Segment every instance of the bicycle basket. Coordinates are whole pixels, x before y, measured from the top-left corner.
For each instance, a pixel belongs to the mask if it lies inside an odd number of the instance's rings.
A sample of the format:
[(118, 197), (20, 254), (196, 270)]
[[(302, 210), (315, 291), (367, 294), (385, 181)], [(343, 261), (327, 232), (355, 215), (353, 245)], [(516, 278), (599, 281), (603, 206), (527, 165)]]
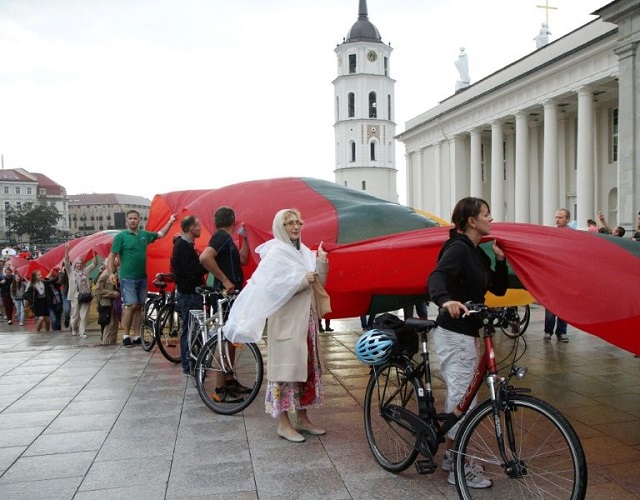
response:
[(392, 354), (400, 354), (405, 353), (411, 356), (415, 355), (419, 349), (419, 342), (418, 335), (412, 330), (404, 327), (404, 321), (392, 314), (388, 313), (384, 313), (374, 319), (374, 326), (379, 329), (384, 330), (392, 330), (395, 334), (397, 341), (393, 344)]

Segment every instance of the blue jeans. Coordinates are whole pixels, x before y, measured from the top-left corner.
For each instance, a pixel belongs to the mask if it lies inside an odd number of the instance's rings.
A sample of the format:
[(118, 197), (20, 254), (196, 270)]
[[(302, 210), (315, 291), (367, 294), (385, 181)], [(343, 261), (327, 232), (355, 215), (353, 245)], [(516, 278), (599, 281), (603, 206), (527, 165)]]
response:
[(137, 304), (144, 305), (147, 297), (147, 278), (135, 279), (130, 279), (122, 278), (120, 284), (120, 289), (123, 305), (132, 305)]
[(547, 309), (545, 309), (545, 315), (544, 332), (550, 335), (554, 335), (554, 329), (557, 336), (566, 335), (567, 331), (567, 322), (558, 317), (553, 313)]
[(183, 294), (176, 291), (176, 302), (182, 322), (182, 330), (180, 338), (181, 361), (183, 370), (185, 373), (190, 372), (189, 357), (188, 333), (190, 318), (190, 310), (202, 310), (203, 306), (202, 301), (202, 296), (198, 294)]

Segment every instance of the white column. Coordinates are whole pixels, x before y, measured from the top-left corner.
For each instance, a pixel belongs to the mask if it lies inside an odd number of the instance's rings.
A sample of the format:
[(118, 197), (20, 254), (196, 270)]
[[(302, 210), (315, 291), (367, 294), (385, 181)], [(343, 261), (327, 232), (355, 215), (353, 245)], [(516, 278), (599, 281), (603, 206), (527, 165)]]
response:
[(406, 167), (405, 178), (405, 184), (406, 202), (409, 207), (413, 206), (414, 201), (413, 190), (412, 176), (413, 172), (413, 168), (412, 164), (413, 154), (405, 150), (405, 163)]
[(520, 111), (515, 114), (516, 126), (515, 178), (515, 222), (530, 222), (530, 214), (529, 210), (530, 204), (530, 190), (531, 188), (529, 174), (529, 141), (528, 118), (526, 112)]
[(504, 166), (503, 143), (503, 136), (502, 123), (499, 121), (493, 121), (491, 124), (492, 142), (491, 151), (491, 210), (492, 215), (495, 220), (501, 222), (504, 220), (504, 202), (505, 198), (504, 187)]
[(442, 171), (443, 167), (442, 164), (441, 143), (439, 142), (434, 145), (434, 174), (433, 181), (435, 188), (435, 197), (434, 202), (437, 209), (433, 214), (439, 216), (448, 220), (450, 216), (451, 211), (447, 205), (446, 210), (445, 210), (442, 193), (444, 193), (444, 188), (442, 178)]
[(530, 187), (530, 223), (542, 224), (540, 217), (541, 195), (540, 170), (541, 163), (540, 161), (539, 142), (539, 121), (532, 121), (529, 125), (529, 145), (530, 175), (529, 179)]
[(474, 197), (478, 197), (482, 198), (482, 188), (481, 143), (481, 128), (475, 128), (470, 131), (470, 195)]
[(585, 87), (578, 89), (578, 111), (577, 152), (577, 176), (576, 181), (577, 211), (576, 218), (580, 228), (586, 228), (586, 222), (588, 218), (592, 218), (595, 212), (594, 201), (594, 180), (593, 135), (594, 113), (592, 91)]
[(558, 113), (557, 104), (550, 100), (543, 103), (544, 109), (543, 182), (543, 199), (542, 224), (547, 225), (555, 225), (555, 213), (559, 207), (558, 174), (557, 127), (558, 129), (557, 118)]
[(413, 201), (412, 207), (424, 210), (423, 201), (424, 186), (423, 165), (423, 157), (422, 150), (419, 150), (414, 153), (413, 165), (415, 170), (414, 180), (415, 184), (413, 190), (415, 194)]

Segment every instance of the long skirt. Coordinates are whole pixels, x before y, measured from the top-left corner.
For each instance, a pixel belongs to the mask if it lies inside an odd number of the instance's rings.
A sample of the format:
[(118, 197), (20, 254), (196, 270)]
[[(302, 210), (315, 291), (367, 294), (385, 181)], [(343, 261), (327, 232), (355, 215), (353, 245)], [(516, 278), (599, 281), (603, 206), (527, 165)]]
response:
[(324, 402), (324, 394), (320, 363), (318, 342), (315, 317), (311, 313), (309, 324), (307, 340), (308, 346), (308, 376), (306, 382), (268, 382), (265, 401), (265, 412), (273, 417), (277, 417), (283, 412), (291, 410), (298, 410), (321, 406)]

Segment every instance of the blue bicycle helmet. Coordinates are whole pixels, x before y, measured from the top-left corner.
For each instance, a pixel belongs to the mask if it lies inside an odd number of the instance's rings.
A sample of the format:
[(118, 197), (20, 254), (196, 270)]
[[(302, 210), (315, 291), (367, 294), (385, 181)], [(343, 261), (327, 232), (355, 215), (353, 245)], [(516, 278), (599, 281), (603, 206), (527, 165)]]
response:
[(369, 365), (377, 365), (382, 364), (389, 360), (392, 348), (395, 341), (395, 336), (393, 332), (377, 329), (373, 329), (362, 334), (356, 343), (355, 348), (355, 354), (359, 360)]

